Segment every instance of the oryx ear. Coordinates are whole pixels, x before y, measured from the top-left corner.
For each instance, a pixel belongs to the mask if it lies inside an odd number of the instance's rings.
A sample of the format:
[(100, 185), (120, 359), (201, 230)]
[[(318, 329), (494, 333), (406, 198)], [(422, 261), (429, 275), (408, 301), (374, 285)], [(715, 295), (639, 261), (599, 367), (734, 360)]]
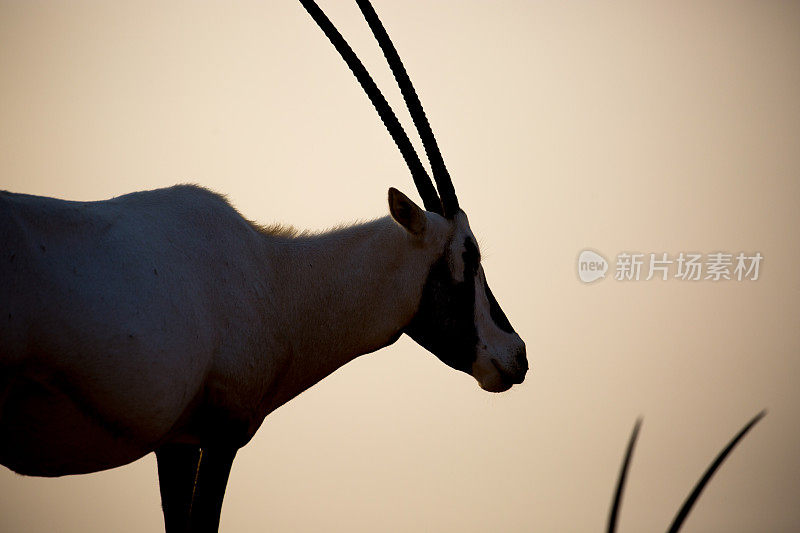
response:
[(395, 188), (391, 187), (388, 192), (389, 207), (392, 218), (409, 232), (415, 235), (419, 235), (423, 233), (425, 229), (427, 221), (424, 211), (419, 207), (404, 194)]

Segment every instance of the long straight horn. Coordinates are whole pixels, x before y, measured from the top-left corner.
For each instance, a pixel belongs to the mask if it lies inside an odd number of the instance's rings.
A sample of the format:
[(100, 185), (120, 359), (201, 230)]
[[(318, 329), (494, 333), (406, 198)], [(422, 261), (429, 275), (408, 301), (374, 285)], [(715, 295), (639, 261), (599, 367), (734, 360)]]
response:
[(397, 82), (425, 149), (442, 202), (445, 216), (452, 217), (458, 212), (459, 207), (453, 184), (444, 162), (433, 132), (417, 94), (400, 58), (391, 40), (369, 0), (356, 0), (372, 32), (379, 44)]
[(442, 205), (432, 182), (395, 114), (360, 60), (346, 41), (324, 13), (313, 0), (300, 0), (302, 5), (322, 30), (339, 53), (355, 76), (377, 111), (382, 121), (397, 145), (411, 173), (417, 189), (427, 210), (442, 214)]

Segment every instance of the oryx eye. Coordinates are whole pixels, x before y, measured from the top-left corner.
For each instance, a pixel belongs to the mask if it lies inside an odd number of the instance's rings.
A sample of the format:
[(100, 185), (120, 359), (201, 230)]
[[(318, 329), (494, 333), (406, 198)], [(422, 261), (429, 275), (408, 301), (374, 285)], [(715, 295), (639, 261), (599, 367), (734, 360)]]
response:
[(465, 267), (465, 272), (474, 275), (477, 273), (480, 262), (480, 253), (473, 239), (467, 238), (464, 243), (464, 251), (462, 255)]

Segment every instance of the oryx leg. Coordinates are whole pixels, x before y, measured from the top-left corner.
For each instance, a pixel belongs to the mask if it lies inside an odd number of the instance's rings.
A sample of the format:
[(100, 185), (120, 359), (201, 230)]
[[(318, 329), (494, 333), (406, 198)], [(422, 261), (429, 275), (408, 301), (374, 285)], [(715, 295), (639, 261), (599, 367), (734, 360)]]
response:
[(156, 451), (163, 511), (167, 533), (194, 533), (217, 532), (225, 489), (230, 471), (237, 449), (232, 447), (216, 446), (201, 448), (196, 446), (180, 444), (171, 444), (163, 446)]
[(189, 518), (198, 470), (201, 452), (199, 446), (184, 444), (166, 444), (156, 450), (159, 482), (166, 533), (183, 533), (188, 531), (189, 523)]
[(223, 499), (231, 467), (238, 448), (219, 446), (210, 446), (202, 449), (189, 519), (190, 523), (189, 531), (193, 533), (216, 533), (218, 529)]

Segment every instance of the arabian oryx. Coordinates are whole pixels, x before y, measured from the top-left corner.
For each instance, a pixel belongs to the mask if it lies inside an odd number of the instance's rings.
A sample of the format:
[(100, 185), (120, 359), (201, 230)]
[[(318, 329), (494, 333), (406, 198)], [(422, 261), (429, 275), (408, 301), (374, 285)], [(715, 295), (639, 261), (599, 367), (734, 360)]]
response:
[(236, 452), (253, 437), (266, 415), (353, 359), (394, 343), (404, 332), (451, 367), (472, 375), (486, 391), (501, 392), (522, 382), (528, 369), (525, 347), (490, 291), (476, 240), (458, 200), (425, 115), (399, 57), (368, 0), (357, 1), (393, 71), (428, 154), (438, 194), (395, 115), (350, 47), (312, 0), (300, 0), (358, 78), (406, 160), (426, 210), (392, 187), (388, 192), (389, 216), (320, 234), (299, 233), (282, 227), (261, 227), (243, 218), (223, 197), (196, 186), (180, 186), (131, 194), (100, 202), (76, 202), (2, 192), (0, 198), (0, 463), (24, 475), (55, 476), (93, 472), (125, 465), (155, 450), (167, 532), (216, 531), (229, 471)]

